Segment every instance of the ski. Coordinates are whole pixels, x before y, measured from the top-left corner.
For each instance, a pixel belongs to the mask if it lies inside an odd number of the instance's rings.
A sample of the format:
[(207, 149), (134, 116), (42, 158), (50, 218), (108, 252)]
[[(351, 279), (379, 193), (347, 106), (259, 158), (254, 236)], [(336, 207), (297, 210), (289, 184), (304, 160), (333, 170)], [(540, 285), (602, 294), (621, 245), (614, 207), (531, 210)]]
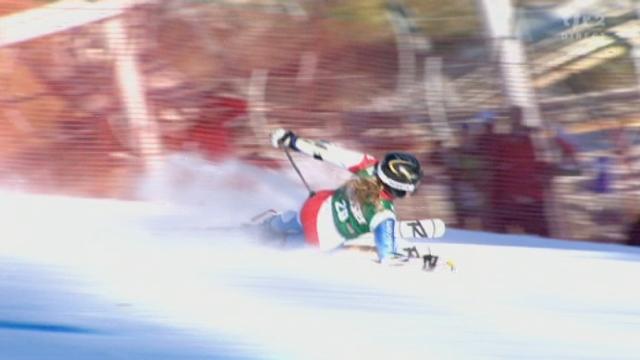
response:
[(441, 219), (433, 218), (429, 218), (427, 219), (403, 220), (398, 221), (396, 225), (396, 231), (398, 236), (405, 239), (435, 239), (444, 236), (446, 229), (445, 223)]
[[(395, 230), (396, 237), (409, 241), (413, 241), (435, 239), (443, 237), (446, 231), (446, 225), (441, 219), (435, 218), (427, 218), (425, 219), (401, 220), (396, 221)], [(268, 209), (250, 218), (247, 222), (241, 223), (222, 224), (188, 227), (183, 230), (217, 231), (238, 230), (247, 229), (260, 224), (267, 219), (278, 214), (276, 210), (272, 209)], [(370, 243), (373, 239), (372, 234), (366, 234), (356, 239), (348, 241), (356, 245)]]
[[(446, 229), (446, 224), (439, 218), (426, 218), (424, 219), (402, 220), (396, 221), (395, 229), (396, 237), (403, 245), (400, 253), (396, 254), (393, 258), (391, 266), (420, 266), (421, 270), (431, 272), (440, 269), (455, 271), (456, 266), (454, 261), (431, 253), (431, 249), (427, 247), (425, 253), (421, 253), (415, 245), (424, 245), (424, 240), (436, 239), (444, 236)], [(245, 231), (260, 228), (261, 224), (268, 219), (280, 213), (274, 209), (268, 209), (253, 216), (246, 223), (211, 225), (198, 228), (201, 230), (216, 231), (240, 230)], [(376, 250), (373, 234), (369, 233), (348, 241), (339, 249), (358, 250), (374, 254)]]
[[(421, 271), (432, 272), (441, 269), (453, 272), (456, 272), (456, 263), (451, 259), (446, 259), (438, 255), (434, 255), (428, 247), (426, 253), (421, 253), (416, 246), (412, 246), (404, 248), (390, 259), (389, 266), (393, 267), (416, 266), (420, 266)], [(347, 243), (340, 249), (349, 250), (353, 250), (370, 253), (375, 253), (376, 249), (374, 245), (369, 245), (351, 244)]]
[[(411, 241), (429, 239), (434, 239), (443, 237), (446, 231), (446, 225), (441, 219), (435, 218), (427, 218), (423, 219), (403, 220), (396, 221), (395, 228), (396, 237)], [(275, 209), (269, 209), (256, 215), (250, 219), (249, 223), (242, 225), (245, 226), (256, 225), (270, 217), (279, 214)], [(371, 237), (371, 233), (360, 237), (364, 239)], [(359, 238), (354, 241), (358, 241)]]

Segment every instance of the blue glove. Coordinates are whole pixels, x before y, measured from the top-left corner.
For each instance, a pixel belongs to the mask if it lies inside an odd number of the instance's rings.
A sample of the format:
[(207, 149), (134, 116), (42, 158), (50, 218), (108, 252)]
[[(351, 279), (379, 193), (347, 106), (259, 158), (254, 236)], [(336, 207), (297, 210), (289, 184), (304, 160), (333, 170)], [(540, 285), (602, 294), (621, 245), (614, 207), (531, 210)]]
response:
[(378, 257), (379, 261), (382, 262), (397, 252), (396, 246), (395, 235), (395, 219), (387, 219), (379, 224), (374, 230), (375, 243)]

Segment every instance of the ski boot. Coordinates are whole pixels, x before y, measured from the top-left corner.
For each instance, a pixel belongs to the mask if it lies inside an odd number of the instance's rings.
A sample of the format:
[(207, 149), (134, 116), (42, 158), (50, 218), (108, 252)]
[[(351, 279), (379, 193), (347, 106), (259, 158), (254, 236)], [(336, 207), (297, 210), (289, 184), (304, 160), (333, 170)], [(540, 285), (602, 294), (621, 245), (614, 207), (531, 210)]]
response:
[(292, 211), (280, 213), (272, 209), (270, 209), (252, 218), (252, 223), (256, 224), (257, 231), (256, 235), (261, 242), (262, 243), (268, 245), (275, 245), (279, 247), (285, 247), (287, 244), (287, 238), (302, 234), (302, 227), (297, 218), (297, 213)]

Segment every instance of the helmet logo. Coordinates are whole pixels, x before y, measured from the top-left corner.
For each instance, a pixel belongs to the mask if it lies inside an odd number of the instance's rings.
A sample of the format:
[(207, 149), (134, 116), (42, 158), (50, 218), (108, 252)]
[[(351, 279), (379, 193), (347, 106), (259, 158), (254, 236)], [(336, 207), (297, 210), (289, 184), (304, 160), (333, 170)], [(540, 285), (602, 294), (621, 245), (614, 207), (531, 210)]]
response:
[(406, 179), (413, 180), (417, 178), (417, 175), (410, 172), (405, 165), (411, 166), (413, 164), (408, 161), (400, 159), (396, 159), (389, 161), (389, 168), (395, 175), (399, 176), (403, 175)]

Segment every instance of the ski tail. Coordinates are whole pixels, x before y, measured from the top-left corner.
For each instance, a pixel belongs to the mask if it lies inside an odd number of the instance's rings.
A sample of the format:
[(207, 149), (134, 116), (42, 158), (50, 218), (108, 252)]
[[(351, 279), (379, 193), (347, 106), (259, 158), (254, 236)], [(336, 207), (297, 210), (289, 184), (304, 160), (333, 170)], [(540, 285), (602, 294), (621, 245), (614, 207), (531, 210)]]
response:
[(249, 222), (249, 225), (254, 224), (259, 224), (268, 219), (279, 214), (279, 212), (274, 209), (268, 209), (252, 217)]
[(443, 237), (446, 230), (446, 225), (441, 219), (435, 218), (428, 219), (407, 220), (399, 221), (398, 228), (398, 232), (401, 238), (410, 239), (431, 239)]

